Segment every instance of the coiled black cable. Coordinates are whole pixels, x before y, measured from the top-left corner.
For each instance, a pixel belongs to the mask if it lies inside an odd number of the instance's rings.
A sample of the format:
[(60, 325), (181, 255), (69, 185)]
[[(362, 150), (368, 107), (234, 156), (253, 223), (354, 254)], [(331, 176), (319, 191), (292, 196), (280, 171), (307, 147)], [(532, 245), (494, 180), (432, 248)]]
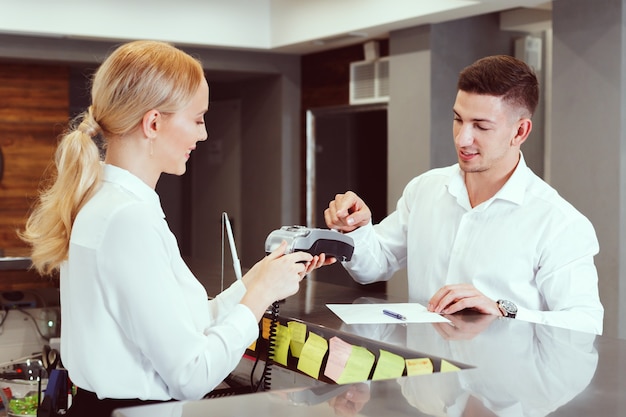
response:
[[(265, 363), (261, 378), (255, 391), (258, 391), (261, 386), (265, 392), (271, 389), (271, 374), (276, 345), (276, 339), (278, 323), (279, 307), (279, 302), (275, 301), (272, 305), (271, 312), (271, 320), (269, 328), (267, 357)], [(258, 354), (257, 359), (258, 361)]]

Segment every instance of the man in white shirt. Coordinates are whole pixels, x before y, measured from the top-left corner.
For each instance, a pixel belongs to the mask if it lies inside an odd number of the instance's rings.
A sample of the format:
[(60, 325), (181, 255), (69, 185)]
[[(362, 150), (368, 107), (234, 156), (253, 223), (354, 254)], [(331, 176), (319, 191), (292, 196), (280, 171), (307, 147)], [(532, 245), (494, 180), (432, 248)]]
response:
[(593, 259), (599, 250), (596, 234), (590, 221), (528, 168), (520, 149), (532, 129), (531, 118), (538, 102), (538, 82), (531, 68), (513, 57), (501, 55), (480, 59), (460, 72), (457, 97), (454, 106), (453, 136), (459, 162), (453, 166), (430, 170), (409, 182), (397, 204), (396, 210), (377, 225), (372, 225), (370, 208), (353, 192), (339, 193), (324, 212), (328, 227), (349, 234), (356, 241), (353, 259), (343, 265), (357, 282), (366, 283), (389, 279), (398, 269), (407, 268), (409, 280), (409, 300), (425, 304), (433, 312), (451, 314), (466, 309), (601, 334), (604, 311), (599, 299), (597, 273)]

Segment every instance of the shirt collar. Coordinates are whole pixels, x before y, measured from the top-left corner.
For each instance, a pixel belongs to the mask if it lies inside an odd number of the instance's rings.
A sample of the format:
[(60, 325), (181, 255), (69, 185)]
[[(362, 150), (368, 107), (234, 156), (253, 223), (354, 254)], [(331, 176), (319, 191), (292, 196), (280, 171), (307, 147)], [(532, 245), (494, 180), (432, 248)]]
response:
[(520, 159), (517, 166), (509, 179), (499, 191), (495, 194), (494, 199), (498, 199), (507, 200), (519, 205), (523, 202), (525, 194), (528, 175), (529, 171), (522, 153), (520, 150)]
[[(524, 198), (529, 171), (522, 153), (520, 150), (520, 159), (516, 167), (511, 176), (500, 190), (486, 203), (490, 203), (497, 199), (509, 201), (516, 204), (522, 204)], [(464, 180), (464, 173), (459, 167), (457, 162), (454, 174), (449, 178), (447, 186), (449, 193), (455, 197), (460, 204), (468, 209), (471, 209)]]
[(164, 219), (165, 215), (162, 209), (159, 196), (154, 189), (153, 189), (140, 179), (125, 169), (109, 164), (103, 164), (104, 168), (104, 181), (118, 185), (134, 195), (140, 200), (149, 204), (156, 209)]

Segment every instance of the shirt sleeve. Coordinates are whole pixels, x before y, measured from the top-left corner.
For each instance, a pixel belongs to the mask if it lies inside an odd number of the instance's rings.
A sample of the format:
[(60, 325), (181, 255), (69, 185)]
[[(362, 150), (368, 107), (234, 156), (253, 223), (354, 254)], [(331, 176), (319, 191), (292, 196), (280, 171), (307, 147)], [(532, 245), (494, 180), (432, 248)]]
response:
[(364, 284), (387, 280), (391, 277), (392, 273), (378, 241), (371, 222), (348, 234), (354, 241), (355, 248), (350, 262), (341, 262), (352, 278), (357, 282)]
[(390, 214), (379, 223), (375, 225), (371, 222), (347, 234), (354, 239), (355, 249), (351, 261), (342, 263), (354, 280), (363, 284), (389, 280), (395, 272), (407, 267), (407, 232), (410, 209), (410, 202), (414, 195), (418, 178), (414, 178), (406, 187), (396, 206), (396, 210)]
[(579, 330), (602, 335), (604, 310), (599, 297), (597, 270), (594, 263), (594, 256), (600, 251), (594, 228), (585, 216), (579, 215), (564, 220), (554, 234), (546, 239), (535, 277), (537, 288), (544, 298), (547, 311), (529, 310), (520, 305), (517, 318), (528, 321)]
[(179, 255), (177, 246), (164, 220), (155, 215), (150, 215), (140, 203), (130, 206), (119, 212), (111, 222), (104, 239), (99, 261), (106, 281), (102, 282), (111, 314), (116, 317), (126, 339), (112, 342), (128, 344), (128, 351), (137, 353), (136, 360), (148, 362), (143, 368), (152, 368), (167, 387), (173, 399), (198, 399), (215, 387), (236, 367), (246, 349), (258, 336), (258, 325), (252, 312), (245, 306), (237, 303), (245, 290), (242, 284), (234, 286), (228, 293), (207, 305), (206, 291), (193, 291), (192, 283), (183, 281), (172, 271), (171, 258)]
[(231, 309), (239, 303), (245, 294), (246, 288), (241, 280), (237, 280), (227, 288), (212, 299), (208, 299), (207, 304), (208, 302), (209, 313), (213, 321), (221, 321), (229, 314)]

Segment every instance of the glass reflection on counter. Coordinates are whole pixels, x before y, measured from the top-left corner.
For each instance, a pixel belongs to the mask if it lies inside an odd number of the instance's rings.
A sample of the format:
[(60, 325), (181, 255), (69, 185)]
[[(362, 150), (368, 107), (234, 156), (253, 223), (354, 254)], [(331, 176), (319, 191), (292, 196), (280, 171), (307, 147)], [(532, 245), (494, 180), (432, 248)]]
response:
[(403, 396), (410, 405), (426, 416), (530, 416), (534, 417), (545, 416), (572, 400), (590, 384), (598, 365), (598, 353), (594, 343), (596, 335), (481, 314), (446, 315), (452, 323), (433, 323), (429, 325), (369, 324), (341, 326), (343, 331), (465, 363), (475, 368), (443, 375), (434, 374), (428, 377), (408, 377), (396, 379)]
[[(389, 417), (404, 416), (471, 417), (508, 416), (543, 417), (569, 403), (589, 386), (597, 369), (599, 356), (595, 343), (596, 335), (511, 319), (479, 314), (458, 314), (446, 316), (452, 323), (408, 324), (369, 324), (341, 325), (341, 331), (406, 349), (467, 364), (471, 367), (453, 372), (436, 372), (432, 374), (340, 385), (328, 384), (316, 380), (314, 387), (279, 390), (200, 401), (176, 402), (117, 411), (114, 417), (151, 417), (155, 415), (172, 417), (271, 416), (296, 415), (300, 417), (351, 416)], [(382, 302), (367, 297), (356, 302)]]

